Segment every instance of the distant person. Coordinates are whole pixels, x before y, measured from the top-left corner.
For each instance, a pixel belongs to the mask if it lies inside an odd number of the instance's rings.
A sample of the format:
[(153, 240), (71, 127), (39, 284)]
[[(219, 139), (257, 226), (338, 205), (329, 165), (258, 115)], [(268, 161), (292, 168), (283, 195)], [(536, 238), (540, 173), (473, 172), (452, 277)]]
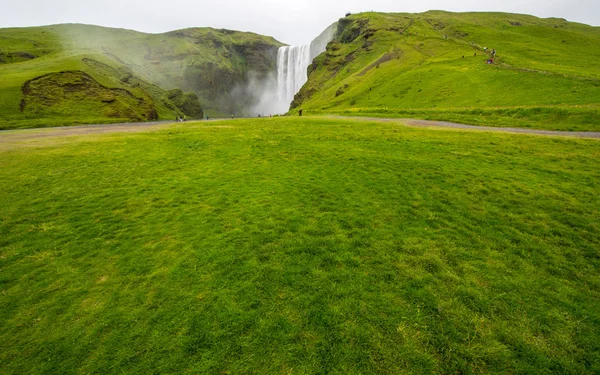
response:
[(231, 118), (234, 119), (234, 115), (232, 113)]
[(258, 114), (258, 118), (261, 118), (261, 116), (262, 115)]
[(209, 120), (209, 116), (207, 114), (206, 119), (207, 120)]
[(299, 116), (301, 117), (303, 115), (303, 111), (301, 108), (299, 111)]

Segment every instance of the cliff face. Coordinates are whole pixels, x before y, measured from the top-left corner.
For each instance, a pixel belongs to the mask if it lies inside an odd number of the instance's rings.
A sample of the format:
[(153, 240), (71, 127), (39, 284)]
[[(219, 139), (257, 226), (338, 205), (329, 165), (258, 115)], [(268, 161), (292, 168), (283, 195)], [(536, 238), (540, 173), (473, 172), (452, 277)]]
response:
[[(272, 38), (250, 33), (206, 28), (194, 28), (159, 34), (146, 34), (133, 31), (85, 25), (57, 25), (31, 28), (0, 29), (0, 76), (4, 77), (0, 85), (0, 119), (3, 128), (19, 127), (65, 125), (76, 123), (173, 119), (177, 116), (201, 117), (206, 113), (213, 116), (245, 113), (256, 103), (251, 91), (245, 88), (252, 79), (263, 79), (276, 70), (277, 50), (282, 44)], [(77, 98), (85, 94), (87, 99), (83, 102)]]
[(198, 95), (205, 108), (214, 113), (226, 114), (241, 113), (254, 104), (252, 95), (240, 94), (247, 91), (235, 89), (246, 86), (251, 78), (261, 79), (276, 70), (277, 49), (283, 45), (273, 39), (250, 33), (245, 33), (228, 30), (203, 29), (177, 30), (160, 36), (150, 36), (145, 41), (147, 53), (142, 60), (137, 55), (133, 59), (139, 70), (148, 80), (157, 82), (161, 87), (175, 87), (194, 92)]

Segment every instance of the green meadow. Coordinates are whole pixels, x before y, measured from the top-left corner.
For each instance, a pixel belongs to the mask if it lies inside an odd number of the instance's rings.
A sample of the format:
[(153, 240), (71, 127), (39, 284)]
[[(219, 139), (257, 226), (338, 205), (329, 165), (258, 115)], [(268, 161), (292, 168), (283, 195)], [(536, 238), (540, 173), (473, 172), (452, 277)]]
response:
[(600, 144), (598, 140), (406, 127), (402, 124), (313, 117), (240, 120), (169, 125), (134, 134), (122, 133), (54, 138), (35, 137), (50, 130), (19, 131), (0, 134), (0, 140), (31, 133), (30, 141), (0, 144), (0, 374), (159, 373), (258, 374), (491, 374), (598, 374), (600, 370)]

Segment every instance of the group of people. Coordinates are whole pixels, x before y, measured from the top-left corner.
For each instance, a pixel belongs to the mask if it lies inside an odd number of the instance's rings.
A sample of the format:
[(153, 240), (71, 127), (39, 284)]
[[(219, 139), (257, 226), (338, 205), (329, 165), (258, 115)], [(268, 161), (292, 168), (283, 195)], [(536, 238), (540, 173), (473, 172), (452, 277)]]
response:
[[(496, 56), (496, 51), (494, 48), (491, 53), (490, 58), (487, 60), (487, 64), (493, 64), (495, 60)], [(484, 47), (484, 52), (487, 52), (488, 50), (488, 48), (486, 47)]]
[[(184, 116), (177, 116), (176, 118), (176, 122), (183, 122), (187, 121), (187, 118)], [(299, 116), (302, 116), (303, 112), (303, 111), (301, 108), (299, 111)], [(205, 116), (206, 120), (210, 120), (210, 117), (207, 115)], [(258, 118), (262, 118), (261, 114), (258, 114)], [(234, 115), (232, 113), (231, 118), (232, 119), (234, 119)], [(269, 117), (273, 117), (272, 113)]]
[[(491, 56), (488, 60), (487, 58), (487, 64), (493, 64), (495, 61), (496, 55), (496, 51), (497, 50), (493, 49), (490, 55)], [(484, 52), (487, 52), (488, 50), (488, 48), (486, 47), (484, 47)], [(462, 59), (466, 58), (465, 57), (465, 55), (462, 55)], [(477, 55), (476, 51), (474, 54), (475, 58)]]

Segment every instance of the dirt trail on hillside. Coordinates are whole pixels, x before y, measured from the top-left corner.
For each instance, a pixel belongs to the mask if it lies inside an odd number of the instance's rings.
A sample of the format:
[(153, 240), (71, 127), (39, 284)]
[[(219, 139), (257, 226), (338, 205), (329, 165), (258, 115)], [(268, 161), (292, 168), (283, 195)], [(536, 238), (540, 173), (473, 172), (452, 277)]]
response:
[(600, 139), (600, 132), (581, 132), (559, 131), (543, 130), (523, 128), (503, 127), (480, 126), (472, 125), (467, 125), (443, 121), (438, 121), (398, 118), (385, 118), (363, 117), (335, 116), (327, 116), (331, 118), (361, 120), (380, 122), (395, 122), (415, 127), (438, 127), (462, 129), (479, 131), (511, 133), (532, 134), (551, 136), (586, 138), (591, 138)]

